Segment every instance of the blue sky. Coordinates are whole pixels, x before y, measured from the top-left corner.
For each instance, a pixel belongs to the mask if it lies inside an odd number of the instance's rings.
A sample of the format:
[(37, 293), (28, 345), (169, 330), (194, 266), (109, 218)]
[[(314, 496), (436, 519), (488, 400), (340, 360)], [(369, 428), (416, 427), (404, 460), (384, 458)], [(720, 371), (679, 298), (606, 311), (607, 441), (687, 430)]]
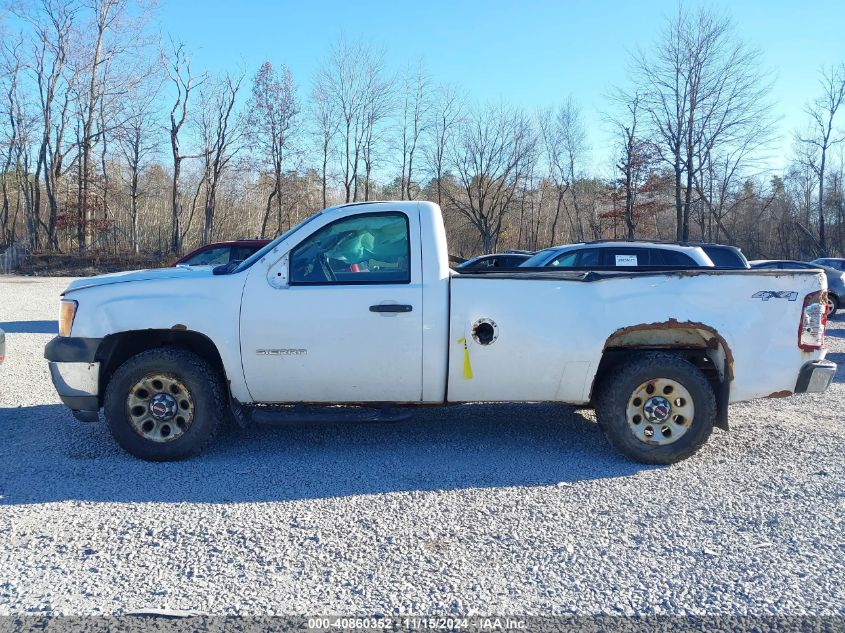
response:
[[(579, 1), (470, 1), (378, 2), (358, 1), (162, 0), (157, 13), (162, 33), (184, 41), (193, 54), (196, 67), (216, 71), (246, 67), (251, 75), (264, 59), (289, 65), (302, 94), (309, 90), (313, 74), (340, 33), (384, 47), (388, 64), (397, 69), (422, 58), (434, 80), (459, 83), (471, 99), (483, 102), (502, 98), (531, 110), (575, 98), (582, 106), (597, 169), (608, 161), (607, 142), (601, 111), (608, 107), (604, 97), (613, 84), (625, 84), (628, 52), (655, 40), (664, 16), (677, 10), (677, 2), (649, 0)], [(773, 73), (775, 110), (779, 117), (782, 142), (772, 149), (772, 165), (781, 167), (791, 147), (791, 133), (803, 123), (802, 106), (816, 94), (818, 73), (821, 65), (845, 61), (845, 0), (790, 1), (786, 0), (738, 0), (734, 2), (710, 2), (706, 5), (726, 11), (733, 19), (739, 36), (762, 50), (764, 69)]]

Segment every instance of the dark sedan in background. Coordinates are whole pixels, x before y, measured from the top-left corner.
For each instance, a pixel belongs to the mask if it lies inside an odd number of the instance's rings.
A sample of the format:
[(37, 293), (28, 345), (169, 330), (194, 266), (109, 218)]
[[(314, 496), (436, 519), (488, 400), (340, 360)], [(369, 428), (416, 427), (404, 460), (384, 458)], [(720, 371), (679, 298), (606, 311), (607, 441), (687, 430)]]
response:
[(819, 265), (823, 267), (827, 267), (835, 269), (841, 272), (845, 272), (845, 258), (819, 258), (811, 261), (810, 263)]
[(506, 253), (482, 255), (466, 261), (455, 267), (457, 269), (470, 269), (475, 270), (493, 268), (517, 268), (533, 254), (526, 252), (524, 253)]
[(832, 316), (842, 305), (845, 300), (845, 275), (842, 271), (814, 262), (805, 262), (789, 260), (756, 260), (750, 262), (751, 268), (758, 269), (774, 269), (793, 270), (820, 269), (824, 271), (827, 279), (828, 291), (828, 314)]

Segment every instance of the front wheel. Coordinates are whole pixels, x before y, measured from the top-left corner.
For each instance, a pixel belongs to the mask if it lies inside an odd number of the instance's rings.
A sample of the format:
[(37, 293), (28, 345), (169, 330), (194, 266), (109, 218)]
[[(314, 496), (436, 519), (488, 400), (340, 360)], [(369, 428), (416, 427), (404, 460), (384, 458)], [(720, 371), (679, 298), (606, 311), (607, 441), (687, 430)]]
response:
[(705, 375), (690, 362), (671, 354), (654, 352), (639, 355), (626, 362), (605, 379), (598, 394), (596, 411), (598, 423), (613, 446), (628, 457), (639, 462), (651, 464), (669, 464), (678, 462), (694, 454), (708, 439), (712, 431), (716, 413), (715, 394)]
[(223, 384), (219, 374), (203, 359), (190, 351), (171, 347), (162, 347), (143, 352), (128, 359), (113, 374), (105, 391), (104, 411), (111, 433), (121, 447), (134, 456), (151, 461), (171, 461), (194, 456), (203, 450), (215, 437), (226, 415), (226, 405)]
[(828, 293), (827, 296), (827, 315), (830, 317), (834, 316), (839, 308), (839, 302), (836, 296), (832, 294)]

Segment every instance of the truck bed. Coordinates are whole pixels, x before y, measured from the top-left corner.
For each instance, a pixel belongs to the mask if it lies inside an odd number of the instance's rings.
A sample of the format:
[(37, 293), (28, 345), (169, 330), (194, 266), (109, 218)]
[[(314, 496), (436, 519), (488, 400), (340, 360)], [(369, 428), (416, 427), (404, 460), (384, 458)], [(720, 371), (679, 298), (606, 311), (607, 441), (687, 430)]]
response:
[[(699, 349), (711, 359), (716, 370), (727, 374), (731, 402), (773, 395), (790, 395), (796, 388), (796, 367), (824, 356), (821, 351), (804, 352), (796, 345), (804, 298), (824, 283), (821, 272), (735, 269), (640, 269), (577, 270), (515, 269), (481, 273), (453, 273), (451, 277), (450, 316), (450, 356), (447, 400), (453, 401), (526, 400), (586, 403), (591, 400), (593, 382), (606, 350), (662, 348)], [(496, 342), (482, 344), (473, 330), (484, 319), (492, 321), (496, 330)], [(465, 339), (473, 379), (463, 377), (464, 351), (458, 340)], [(744, 377), (734, 384), (735, 374)]]

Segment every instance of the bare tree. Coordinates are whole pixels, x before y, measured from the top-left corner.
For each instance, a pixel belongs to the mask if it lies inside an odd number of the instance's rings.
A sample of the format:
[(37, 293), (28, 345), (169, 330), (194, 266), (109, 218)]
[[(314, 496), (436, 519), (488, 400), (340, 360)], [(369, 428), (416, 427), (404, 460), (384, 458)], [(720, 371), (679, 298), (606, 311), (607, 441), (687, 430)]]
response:
[[(68, 121), (70, 98), (69, 85), (74, 81), (66, 76), (76, 20), (82, 6), (75, 0), (41, 0), (37, 6), (16, 6), (17, 15), (32, 27), (32, 61), (28, 64), (37, 88), (41, 129), (36, 162), (35, 179), (39, 182), (43, 174), (49, 209), (46, 229), (48, 246), (55, 249), (58, 245), (55, 232), (58, 214), (57, 183), (62, 173), (64, 135)], [(41, 193), (40, 186), (34, 193), (35, 213), (40, 216)], [(57, 101), (59, 109), (56, 113)]]
[(82, 222), (83, 239), (79, 246), (91, 247), (93, 243), (94, 208), (90, 201), (92, 178), (91, 162), (94, 143), (101, 131), (94, 128), (100, 102), (104, 88), (104, 75), (109, 63), (120, 49), (106, 46), (106, 36), (116, 29), (126, 10), (126, 0), (91, 0), (89, 7), (94, 13), (95, 32), (93, 45), (87, 55), (85, 66), (88, 74), (86, 87), (80, 96), (81, 135), (80, 156), (82, 178), (79, 193), (79, 206), (83, 213)]
[(232, 76), (227, 74), (218, 84), (212, 87), (209, 94), (203, 94), (203, 106), (199, 120), (200, 133), (203, 143), (203, 157), (204, 161), (203, 176), (205, 195), (203, 226), (201, 244), (208, 244), (212, 239), (218, 192), (221, 180), (232, 159), (240, 148), (238, 144), (242, 137), (242, 126), (234, 113), (234, 108), (244, 75)]
[(430, 81), (421, 62), (413, 72), (409, 69), (404, 79), (401, 130), (401, 160), (400, 195), (401, 199), (412, 199), (416, 196), (412, 192), (414, 159), (421, 136), (428, 121), (428, 113), (430, 106), (428, 91)]
[(328, 166), (332, 146), (340, 124), (340, 118), (336, 109), (336, 105), (327, 85), (319, 82), (315, 84), (312, 94), (313, 118), (317, 125), (317, 133), (321, 159), (321, 183), (322, 207), (327, 208)]
[[(828, 191), (826, 203), (834, 212), (836, 234), (835, 242), (839, 253), (845, 252), (845, 147), (840, 146), (836, 163), (831, 165), (832, 168), (829, 175), (830, 185), (826, 190)], [(832, 238), (829, 243), (833, 241)]]
[(618, 147), (615, 168), (620, 175), (618, 182), (624, 192), (625, 204), (623, 215), (628, 239), (635, 239), (638, 220), (637, 209), (641, 190), (654, 170), (657, 152), (652, 141), (643, 135), (642, 114), (642, 94), (638, 89), (631, 92), (617, 89), (610, 97), (617, 111), (608, 117), (618, 142)]
[(675, 16), (668, 20), (664, 30), (651, 55), (640, 53), (635, 60), (637, 79), (644, 88), (642, 106), (648, 115), (652, 133), (663, 158), (672, 168), (675, 182), (676, 235), (679, 240), (689, 240), (689, 223), (695, 189), (695, 180), (708, 156), (724, 143), (733, 141), (750, 133), (760, 115), (767, 112), (769, 85), (760, 69), (759, 52), (736, 39), (729, 19), (702, 7), (691, 13), (681, 6)]
[(23, 198), (24, 216), (29, 247), (33, 250), (38, 250), (40, 246), (39, 235), (39, 229), (42, 223), (39, 213), (39, 208), (36, 203), (39, 184), (32, 171), (32, 157), (31, 152), (37, 133), (38, 117), (33, 114), (34, 108), (19, 87), (11, 93), (10, 121), (12, 126), (12, 135), (15, 141), (13, 147), (15, 168), (14, 175), (21, 193), (18, 199)]
[[(22, 66), (21, 51), (22, 41), (13, 42), (7, 42), (3, 44), (2, 53), (4, 93), (5, 99), (3, 106), (4, 110), (4, 118), (8, 123), (8, 134), (4, 141), (5, 155), (3, 161), (3, 169), (0, 181), (2, 188), (2, 207), (0, 211), (0, 238), (5, 245), (9, 245), (13, 243), (15, 235), (15, 223), (10, 216), (11, 205), (10, 186), (11, 167), (16, 155), (16, 148), (19, 142), (18, 135), (16, 109), (19, 77)], [(16, 189), (19, 184), (15, 182)]]
[(825, 202), (825, 176), (830, 148), (845, 140), (845, 135), (837, 131), (835, 123), (837, 113), (845, 100), (845, 63), (838, 66), (822, 71), (820, 82), (822, 89), (822, 95), (807, 106), (805, 111), (811, 120), (810, 130), (808, 134), (798, 137), (801, 142), (813, 147), (810, 163), (818, 178), (818, 200), (817, 205), (819, 238), (818, 243), (821, 256), (828, 256), (828, 243), (826, 233)]
[[(26, 70), (32, 71), (33, 64), (28, 62), (23, 52), (26, 39), (22, 33), (16, 40), (10, 38), (2, 44), (2, 78), (4, 85), (5, 100), (3, 114), (4, 122), (8, 123), (7, 150), (2, 178), (3, 207), (0, 216), (2, 221), (4, 242), (11, 243), (15, 240), (17, 220), (22, 205), (26, 236), (30, 249), (37, 250), (41, 247), (40, 235), (45, 226), (40, 213), (40, 189), (38, 177), (33, 172), (33, 162), (38, 167), (38, 157), (42, 130), (41, 113), (25, 86)], [(14, 7), (16, 15), (31, 25), (36, 22), (36, 18), (21, 7)], [(11, 193), (16, 194), (15, 210), (12, 214)], [(33, 50), (37, 50), (38, 36), (32, 39)], [(31, 154), (34, 148), (36, 152), (35, 162)], [(15, 191), (10, 191), (10, 179)]]
[(504, 106), (498, 106), (476, 111), (463, 124), (451, 152), (451, 164), (460, 185), (460, 191), (446, 190), (450, 202), (475, 228), (480, 236), (483, 253), (491, 252), (498, 242), (506, 218), (514, 198), (534, 156), (536, 141), (530, 122), (521, 111), (511, 109)]
[(194, 77), (184, 44), (172, 44), (171, 56), (166, 61), (166, 69), (171, 82), (176, 91), (176, 97), (171, 108), (169, 133), (173, 166), (171, 189), (171, 230), (170, 249), (175, 254), (181, 253), (182, 243), (182, 214), (183, 210), (180, 183), (182, 163), (187, 158), (194, 158), (198, 156), (188, 156), (182, 153), (179, 136), (188, 117), (190, 96), (192, 92), (205, 81), (205, 75)]
[(359, 183), (359, 168), (364, 160), (371, 168), (374, 158), (372, 151), (377, 124), (383, 115), (383, 101), (389, 90), (389, 84), (383, 79), (384, 55), (360, 43), (351, 44), (342, 38), (333, 46), (328, 61), (319, 72), (315, 84), (315, 94), (331, 102), (331, 111), (337, 114), (339, 124), (341, 169), (345, 201), (350, 202), (358, 199)]
[(289, 69), (283, 65), (278, 72), (268, 60), (262, 64), (253, 82), (251, 97), (247, 107), (247, 123), (250, 135), (260, 155), (260, 164), (269, 166), (271, 177), (271, 191), (267, 199), (261, 226), (261, 237), (265, 236), (268, 220), (275, 202), (277, 213), (277, 231), (281, 231), (283, 211), (282, 198), (283, 170), (290, 142), (290, 130), (299, 111), (296, 95), (296, 89)]
[[(586, 134), (581, 118), (580, 110), (574, 100), (570, 99), (556, 110), (549, 109), (540, 114), (540, 129), (549, 178), (555, 189), (555, 208), (550, 233), (550, 246), (555, 243), (557, 236), (557, 228), (561, 211), (567, 211), (572, 237), (580, 240), (584, 240), (584, 230), (580, 202), (575, 185), (583, 168), (582, 164), (586, 150)], [(568, 195), (572, 210), (567, 208), (566, 199)]]
[(352, 202), (360, 150), (358, 139), (363, 95), (363, 74), (361, 63), (365, 53), (362, 46), (349, 44), (342, 38), (332, 49), (328, 62), (320, 71), (316, 83), (319, 92), (331, 101), (340, 121), (339, 128), (341, 147), (341, 167), (345, 197), (345, 202)]
[[(361, 115), (361, 154), (364, 165), (364, 199), (369, 201), (373, 169), (376, 163), (376, 155), (377, 147), (381, 145), (383, 130), (381, 124), (390, 114), (393, 109), (392, 81), (384, 77), (381, 58), (377, 57), (370, 57), (365, 72), (367, 79), (365, 86), (365, 95)], [(356, 181), (354, 200), (357, 199), (358, 186)]]
[(742, 133), (711, 148), (707, 143), (701, 145), (696, 156), (698, 168), (694, 175), (694, 186), (701, 203), (700, 224), (700, 238), (718, 242), (722, 233), (729, 242), (735, 241), (726, 223), (727, 217), (749, 199), (749, 193), (753, 197), (757, 197), (757, 192), (749, 192), (745, 185), (750, 179), (745, 169), (757, 165), (761, 156), (760, 151), (770, 140), (770, 119), (765, 112), (760, 112), (742, 128)]
[(431, 137), (428, 154), (428, 161), (436, 183), (437, 203), (442, 206), (443, 200), (442, 181), (447, 161), (447, 150), (455, 130), (460, 123), (463, 115), (464, 105), (459, 96), (459, 91), (454, 86), (443, 84), (435, 92), (433, 103), (429, 111), (431, 118), (428, 128)]
[(159, 142), (154, 133), (157, 115), (154, 104), (158, 87), (146, 86), (145, 94), (135, 93), (128, 104), (129, 112), (117, 136), (118, 144), (128, 169), (126, 178), (129, 194), (129, 212), (131, 243), (134, 253), (140, 253), (138, 203), (146, 193), (142, 186), (141, 179), (142, 173), (159, 149)]

